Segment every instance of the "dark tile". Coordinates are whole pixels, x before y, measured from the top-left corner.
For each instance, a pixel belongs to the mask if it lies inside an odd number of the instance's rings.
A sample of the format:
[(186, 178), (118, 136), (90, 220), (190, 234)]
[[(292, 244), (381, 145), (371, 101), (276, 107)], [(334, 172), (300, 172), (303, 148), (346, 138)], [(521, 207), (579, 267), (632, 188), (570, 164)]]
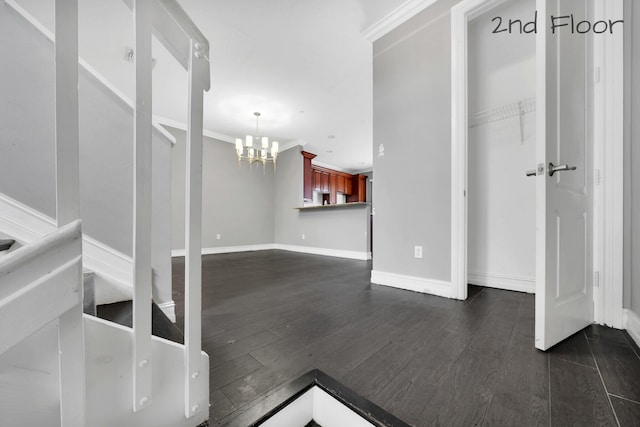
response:
[(452, 360), (448, 370), (435, 383), (438, 392), (430, 398), (419, 418), (415, 422), (417, 426), (451, 425), (469, 426), (482, 425), (485, 414), (491, 402), (504, 366), (509, 341), (513, 331), (513, 323), (504, 320), (515, 317), (520, 303), (516, 300), (510, 302), (506, 300), (501, 302), (490, 315), (486, 316), (460, 356)]
[(209, 354), (211, 363), (213, 366), (233, 359), (239, 356), (250, 352), (265, 346), (280, 339), (275, 335), (268, 331), (263, 331), (235, 341), (230, 341), (217, 347), (208, 345), (206, 341), (203, 344), (203, 349)]
[(212, 390), (209, 397), (210, 405), (209, 411), (210, 423), (216, 422), (224, 418), (235, 411), (236, 409), (228, 398), (219, 390)]
[(548, 351), (552, 360), (557, 359), (579, 364), (589, 367), (594, 368), (596, 367), (587, 339), (583, 331), (580, 331), (556, 345)]
[(413, 326), (402, 333), (396, 334), (387, 345), (357, 366), (344, 379), (345, 383), (365, 396), (371, 396), (384, 387), (388, 383), (397, 376), (400, 371), (422, 350), (439, 334), (438, 328), (432, 328), (433, 322), (423, 320), (416, 322)]
[(591, 348), (608, 392), (621, 397), (640, 402), (640, 359), (629, 346), (623, 346), (596, 340), (590, 342)]
[(622, 330), (607, 327), (599, 325), (591, 325), (584, 330), (584, 331), (588, 339), (593, 340), (599, 340), (608, 342), (620, 345), (629, 345), (629, 344), (624, 335)]
[(618, 420), (620, 424), (620, 427), (640, 427), (640, 403), (631, 401), (613, 396), (609, 395)]
[(263, 367), (247, 375), (228, 384), (221, 389), (233, 404), (236, 408), (242, 408), (285, 383), (304, 373), (307, 367), (292, 369), (286, 372), (275, 370), (268, 367)]
[(514, 334), (522, 335), (531, 338), (535, 337), (535, 296), (527, 294), (524, 295), (519, 308), (514, 331)]
[[(615, 345), (631, 350), (638, 348), (629, 342), (626, 331), (621, 333), (629, 345), (619, 343), (620, 333), (605, 329), (590, 328), (571, 337), (546, 353), (534, 350), (535, 299), (532, 295), (470, 286), (468, 301), (464, 302), (370, 284), (371, 262), (366, 262), (278, 251), (213, 255), (203, 257), (203, 343), (210, 354), (211, 378), (211, 425), (225, 425), (256, 402), (269, 403), (278, 389), (311, 369), (321, 366), (339, 381), (400, 418), (415, 425), (545, 425), (564, 426), (616, 425), (592, 354), (611, 353), (610, 346)], [(630, 353), (615, 352), (613, 362), (597, 362), (607, 383), (620, 384), (619, 391), (633, 386), (634, 365), (629, 362)], [(177, 318), (183, 316), (183, 260), (174, 258), (174, 296)], [(637, 418), (636, 406), (615, 400), (621, 421)]]
[(379, 326), (352, 338), (336, 351), (327, 355), (318, 361), (317, 365), (319, 369), (336, 378), (342, 378), (349, 372), (390, 343), (393, 337), (397, 335), (402, 331), (396, 327), (385, 323)]
[(535, 349), (533, 338), (514, 333), (506, 351), (504, 362), (501, 368), (492, 399), (484, 419), (484, 426), (509, 425), (548, 425), (549, 421), (549, 355)]
[(633, 348), (636, 354), (640, 357), (640, 348), (628, 332), (627, 330), (622, 331), (622, 332), (626, 339), (628, 344)]
[(263, 366), (248, 354), (244, 354), (229, 361), (219, 364), (212, 364), (210, 368), (210, 389), (213, 390), (217, 389), (262, 367)]
[(550, 367), (551, 425), (558, 426), (574, 426), (578, 427), (595, 425), (602, 426), (616, 426), (617, 424), (599, 375), (597, 369), (573, 363), (557, 358), (550, 358)]

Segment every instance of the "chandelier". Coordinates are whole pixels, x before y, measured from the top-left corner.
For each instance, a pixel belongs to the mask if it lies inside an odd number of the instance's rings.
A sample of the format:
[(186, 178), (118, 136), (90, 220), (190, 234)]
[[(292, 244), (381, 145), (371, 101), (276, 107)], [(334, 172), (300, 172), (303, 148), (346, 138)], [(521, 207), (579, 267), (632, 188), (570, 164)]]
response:
[(254, 116), (256, 117), (256, 140), (260, 141), (260, 143), (256, 148), (254, 145), (254, 137), (251, 135), (246, 135), (244, 145), (242, 138), (236, 138), (236, 142), (235, 145), (239, 164), (244, 160), (248, 162), (251, 165), (258, 162), (262, 163), (263, 167), (268, 163), (273, 163), (275, 169), (277, 154), (278, 156), (279, 145), (277, 141), (273, 141), (270, 147), (268, 137), (265, 136), (259, 137), (259, 118), (262, 114), (259, 112), (254, 112)]

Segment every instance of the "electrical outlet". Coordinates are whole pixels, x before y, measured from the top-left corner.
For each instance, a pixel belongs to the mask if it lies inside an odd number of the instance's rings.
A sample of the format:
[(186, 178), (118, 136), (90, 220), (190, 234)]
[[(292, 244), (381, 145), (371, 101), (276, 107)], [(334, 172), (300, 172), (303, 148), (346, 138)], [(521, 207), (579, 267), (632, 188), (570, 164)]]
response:
[(305, 234), (302, 234), (301, 238), (303, 239), (301, 240), (305, 240), (306, 237)]
[(221, 239), (221, 235), (219, 234), (216, 235), (217, 240), (220, 240)]
[(422, 253), (423, 247), (422, 246), (415, 246), (414, 249), (414, 257), (420, 259), (424, 256), (423, 255)]

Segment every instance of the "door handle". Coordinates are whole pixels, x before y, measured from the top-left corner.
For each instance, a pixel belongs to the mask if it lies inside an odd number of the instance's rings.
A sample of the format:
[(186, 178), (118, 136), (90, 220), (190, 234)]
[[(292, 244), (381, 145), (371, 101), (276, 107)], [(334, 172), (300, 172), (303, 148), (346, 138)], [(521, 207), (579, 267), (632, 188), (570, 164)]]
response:
[(549, 175), (550, 176), (554, 176), (555, 172), (566, 171), (571, 171), (576, 170), (576, 166), (571, 167), (566, 164), (560, 165), (554, 165), (553, 163), (549, 163), (549, 169), (548, 167)]
[(537, 174), (537, 173), (536, 169), (532, 169), (527, 171), (526, 172), (526, 176), (536, 176)]

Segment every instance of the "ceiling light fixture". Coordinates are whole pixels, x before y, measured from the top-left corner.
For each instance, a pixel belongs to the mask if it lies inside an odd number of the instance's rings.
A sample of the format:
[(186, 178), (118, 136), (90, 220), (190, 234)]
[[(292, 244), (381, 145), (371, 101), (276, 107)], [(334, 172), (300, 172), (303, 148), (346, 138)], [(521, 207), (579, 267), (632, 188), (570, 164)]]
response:
[(277, 141), (273, 141), (270, 147), (268, 137), (265, 136), (259, 137), (259, 119), (262, 113), (258, 112), (254, 112), (254, 116), (256, 117), (256, 130), (255, 139), (260, 141), (260, 146), (254, 147), (254, 135), (246, 135), (244, 145), (242, 138), (236, 138), (236, 142), (235, 145), (239, 164), (244, 160), (248, 162), (251, 165), (257, 162), (262, 163), (263, 167), (268, 163), (273, 163), (275, 171), (277, 157), (279, 149), (279, 145)]

